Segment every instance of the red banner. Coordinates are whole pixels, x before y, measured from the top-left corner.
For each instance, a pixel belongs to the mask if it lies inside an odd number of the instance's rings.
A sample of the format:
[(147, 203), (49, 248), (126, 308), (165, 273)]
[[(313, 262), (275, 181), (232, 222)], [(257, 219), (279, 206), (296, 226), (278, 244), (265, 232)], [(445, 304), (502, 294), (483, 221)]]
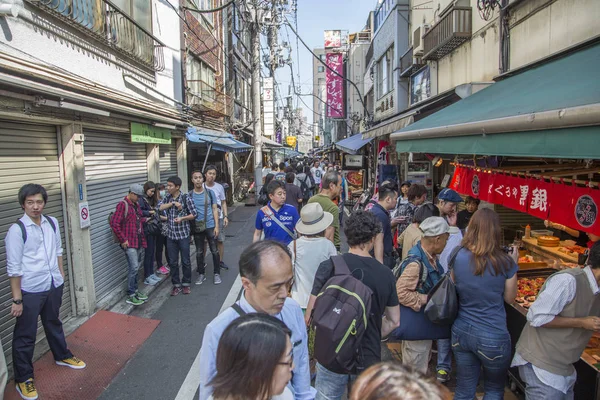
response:
[(449, 188), (454, 190), (458, 192), (458, 189), (460, 185), (460, 183), (462, 179), (463, 171), (466, 169), (460, 166), (456, 166), (454, 172), (453, 176), (448, 186)]
[(537, 179), (533, 178), (529, 179), (528, 200), (528, 213), (536, 217), (546, 220), (549, 214), (549, 194), (552, 190), (553, 184)]
[(527, 179), (522, 178), (514, 176), (508, 176), (507, 187), (504, 194), (508, 194), (505, 198), (503, 205), (509, 208), (522, 212), (527, 212), (528, 206), (529, 183)]
[(549, 219), (550, 221), (574, 228), (576, 225), (573, 210), (573, 199), (575, 186), (561, 182), (561, 183), (552, 183), (552, 189), (549, 195), (550, 207)]
[[(344, 95), (344, 81), (342, 77), (344, 72), (343, 63), (343, 57), (341, 53), (326, 53), (326, 65), (329, 67), (326, 71), (327, 112), (327, 117), (336, 118), (345, 118)], [(333, 69), (336, 73), (332, 72)]]

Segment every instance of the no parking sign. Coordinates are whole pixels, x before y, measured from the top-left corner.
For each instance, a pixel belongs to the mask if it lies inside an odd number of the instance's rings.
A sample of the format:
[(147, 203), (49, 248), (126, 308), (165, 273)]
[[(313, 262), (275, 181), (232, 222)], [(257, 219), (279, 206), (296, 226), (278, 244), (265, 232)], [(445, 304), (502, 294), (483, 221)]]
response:
[(82, 229), (90, 227), (90, 222), (89, 207), (87, 202), (82, 202), (78, 204), (80, 205), (79, 206), (80, 226)]

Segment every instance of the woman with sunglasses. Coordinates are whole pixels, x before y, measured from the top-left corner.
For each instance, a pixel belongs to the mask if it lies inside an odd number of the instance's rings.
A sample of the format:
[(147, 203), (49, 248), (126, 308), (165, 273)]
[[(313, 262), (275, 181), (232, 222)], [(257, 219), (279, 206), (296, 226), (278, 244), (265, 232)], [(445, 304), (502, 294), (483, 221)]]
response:
[(235, 320), (227, 327), (219, 341), (216, 358), (216, 365), (217, 373), (210, 383), (213, 389), (213, 393), (209, 400), (293, 400), (293, 394), (287, 386), (292, 376), (292, 371), (294, 367), (291, 337), (291, 332), (283, 322), (276, 318), (267, 314), (259, 313), (244, 314)]

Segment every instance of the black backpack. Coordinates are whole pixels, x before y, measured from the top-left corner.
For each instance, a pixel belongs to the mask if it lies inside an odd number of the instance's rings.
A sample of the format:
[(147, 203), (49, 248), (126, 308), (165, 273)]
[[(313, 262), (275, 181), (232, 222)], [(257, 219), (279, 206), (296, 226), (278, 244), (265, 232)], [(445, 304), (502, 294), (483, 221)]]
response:
[(326, 368), (337, 371), (342, 370), (350, 373), (354, 371), (358, 360), (358, 353), (362, 338), (367, 328), (372, 298), (372, 290), (352, 275), (342, 255), (331, 257), (334, 274), (325, 284), (317, 297), (311, 316), (311, 323), (315, 330), (314, 356), (318, 362)]
[(306, 175), (304, 180), (299, 180), (300, 183), (300, 187), (302, 195), (303, 203), (305, 203), (309, 200), (311, 196), (311, 192), (306, 180), (308, 180), (308, 175), (307, 177)]
[[(23, 243), (26, 243), (27, 239), (27, 233), (25, 225), (23, 223), (20, 219), (16, 219), (16, 224), (20, 227), (22, 235)], [(46, 216), (46, 218), (55, 233), (56, 233), (56, 226), (54, 222), (50, 217)], [(44, 215), (41, 216), (44, 217)]]

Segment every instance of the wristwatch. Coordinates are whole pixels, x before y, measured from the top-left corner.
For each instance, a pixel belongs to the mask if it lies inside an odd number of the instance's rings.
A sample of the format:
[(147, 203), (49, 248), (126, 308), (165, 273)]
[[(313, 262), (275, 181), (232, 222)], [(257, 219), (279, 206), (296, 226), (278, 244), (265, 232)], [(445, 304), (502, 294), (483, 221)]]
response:
[(12, 302), (17, 305), (21, 305), (23, 303), (22, 299), (13, 299)]
[(228, 219), (228, 216), (226, 215), (223, 217)]

